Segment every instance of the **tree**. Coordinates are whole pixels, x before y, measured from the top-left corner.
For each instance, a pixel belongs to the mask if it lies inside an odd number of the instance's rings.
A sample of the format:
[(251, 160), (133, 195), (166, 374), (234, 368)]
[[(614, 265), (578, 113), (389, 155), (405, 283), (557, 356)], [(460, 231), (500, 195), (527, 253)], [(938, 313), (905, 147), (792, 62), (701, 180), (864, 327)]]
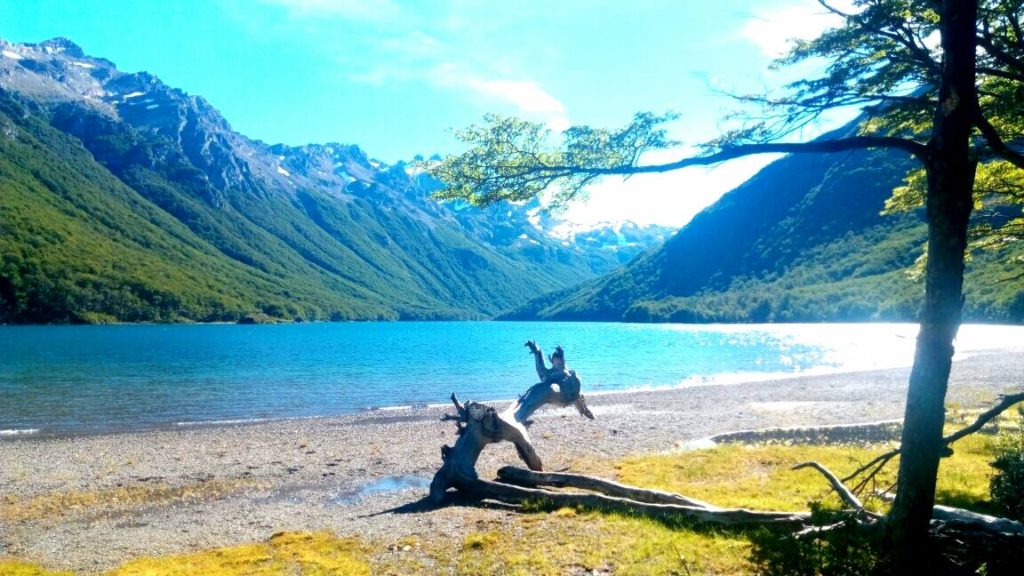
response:
[[(699, 154), (664, 164), (643, 164), (644, 152), (675, 146), (662, 125), (674, 115), (637, 114), (631, 124), (616, 131), (577, 125), (565, 131), (555, 145), (544, 126), (514, 118), (488, 116), (484, 125), (471, 127), (458, 134), (469, 147), (464, 153), (446, 158), (431, 171), (448, 185), (440, 196), (485, 205), (504, 200), (523, 200), (548, 191), (557, 206), (585, 195), (586, 186), (602, 176), (663, 172), (699, 165), (709, 165), (756, 153), (832, 153), (856, 149), (883, 148), (903, 150), (921, 162), (916, 189), (924, 203), (928, 232), (924, 302), (920, 314), (920, 328), (907, 397), (896, 499), (885, 523), (895, 562), (908, 567), (914, 552), (924, 546), (933, 505), (938, 464), (945, 448), (942, 438), (947, 384), (963, 301), (964, 264), (979, 161), (985, 173), (999, 169), (1010, 183), (1005, 191), (989, 190), (982, 194), (1020, 195), (1024, 157), (1009, 144), (1023, 137), (1021, 113), (1024, 96), (1024, 38), (1021, 21), (1022, 0), (963, 0), (855, 0), (851, 12), (843, 12), (825, 0), (818, 3), (843, 19), (843, 24), (808, 42), (799, 42), (778, 64), (784, 66), (822, 58), (826, 63), (821, 74), (789, 84), (780, 94), (745, 95), (738, 98), (761, 107), (762, 116), (701, 146)], [(858, 106), (865, 116), (860, 133), (850, 137), (789, 142), (796, 131), (828, 110), (845, 106)], [(916, 188), (913, 174), (907, 194)]]

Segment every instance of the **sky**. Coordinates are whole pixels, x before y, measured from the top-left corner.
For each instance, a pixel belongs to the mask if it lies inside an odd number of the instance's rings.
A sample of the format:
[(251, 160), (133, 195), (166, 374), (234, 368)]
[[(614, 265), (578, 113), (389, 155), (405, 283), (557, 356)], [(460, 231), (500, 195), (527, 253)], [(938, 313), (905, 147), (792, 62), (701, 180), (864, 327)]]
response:
[[(35, 42), (62, 35), (80, 45), (88, 54), (112, 59), (122, 71), (150, 71), (169, 84), (208, 99), (240, 133), (270, 143), (353, 143), (386, 163), (460, 151), (451, 131), (472, 124), (491, 112), (543, 122), (556, 131), (576, 123), (611, 128), (626, 124), (636, 111), (678, 112), (682, 117), (670, 126), (670, 134), (684, 146), (644, 158), (646, 162), (667, 161), (686, 154), (689, 146), (715, 137), (723, 127), (722, 118), (738, 106), (722, 92), (755, 92), (781, 85), (790, 73), (769, 67), (792, 38), (810, 38), (837, 22), (812, 0), (615, 0), (21, 0), (0, 2), (0, 38), (15, 42)], [(564, 217), (582, 224), (621, 219), (679, 227), (719, 196), (751, 176), (771, 158), (755, 156), (710, 168), (692, 168), (668, 174), (603, 180), (591, 188), (589, 201), (573, 205)], [(807, 130), (808, 138), (851, 116), (839, 116)]]

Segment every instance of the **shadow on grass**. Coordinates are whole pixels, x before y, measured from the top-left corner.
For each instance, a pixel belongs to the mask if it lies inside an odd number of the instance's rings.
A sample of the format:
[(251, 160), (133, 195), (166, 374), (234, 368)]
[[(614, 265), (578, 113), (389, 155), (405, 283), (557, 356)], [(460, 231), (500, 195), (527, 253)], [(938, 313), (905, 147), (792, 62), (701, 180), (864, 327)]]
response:
[(980, 513), (997, 516), (1001, 516), (1003, 512), (992, 502), (986, 498), (979, 497), (966, 491), (951, 489), (940, 489), (936, 491), (936, 502), (949, 506), (961, 508)]

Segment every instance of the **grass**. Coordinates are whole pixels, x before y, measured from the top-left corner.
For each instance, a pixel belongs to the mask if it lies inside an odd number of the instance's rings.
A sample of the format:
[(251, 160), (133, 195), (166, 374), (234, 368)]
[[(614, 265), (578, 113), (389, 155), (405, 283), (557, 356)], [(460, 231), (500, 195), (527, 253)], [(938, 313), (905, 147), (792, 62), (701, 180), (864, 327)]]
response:
[(743, 573), (749, 566), (745, 558), (749, 545), (741, 534), (712, 531), (681, 530), (650, 519), (579, 511), (564, 508), (552, 512), (531, 514), (505, 526), (467, 534), (459, 555), (448, 564), (459, 575), (479, 574), (484, 575), (560, 575), (572, 571), (622, 574), (622, 575), (706, 573), (722, 574)]
[[(450, 537), (411, 535), (392, 543), (335, 536), (325, 532), (277, 534), (268, 541), (183, 555), (133, 560), (111, 572), (107, 576), (167, 576), (202, 573), (217, 576), (363, 574), (373, 574), (550, 575), (585, 573), (634, 575), (655, 574), (750, 574), (750, 532), (694, 526), (685, 521), (667, 522), (619, 514), (609, 514), (566, 508), (548, 511), (534, 510), (503, 519), (476, 509), (449, 508), (443, 514), (465, 514), (465, 523), (476, 526), (453, 543)], [(794, 463), (815, 459), (842, 476), (891, 446), (887, 445), (805, 445), (759, 444), (755, 445), (724, 445), (712, 449), (631, 457), (613, 464), (617, 478), (626, 483), (678, 492), (719, 505), (768, 510), (806, 510), (811, 500), (839, 505), (823, 477), (811, 470), (790, 471)], [(955, 444), (953, 456), (942, 461), (937, 490), (938, 502), (989, 512), (988, 488), (995, 437), (978, 433)], [(48, 572), (9, 560), (0, 562), (0, 574), (50, 576), (67, 573)], [(879, 478), (878, 488), (886, 488), (894, 480), (897, 463), (893, 461)], [(874, 499), (868, 505), (883, 511), (886, 503)]]
[[(795, 471), (790, 469), (795, 464), (811, 460), (821, 462), (842, 478), (859, 466), (891, 447), (883, 445), (861, 446), (764, 445), (752, 446), (733, 445), (681, 454), (670, 454), (627, 458), (616, 466), (618, 478), (625, 483), (677, 492), (722, 506), (769, 510), (805, 510), (811, 500), (838, 506), (839, 501), (821, 475), (809, 469)], [(993, 436), (974, 435), (954, 444), (954, 456), (942, 460), (937, 485), (937, 502), (988, 512), (988, 485), (993, 469), (989, 466), (995, 445)], [(895, 480), (898, 461), (896, 457), (877, 477), (875, 485), (880, 491), (891, 487)], [(885, 504), (876, 499), (868, 503), (883, 511)]]
[(261, 482), (249, 479), (216, 479), (200, 483), (175, 486), (160, 483), (142, 486), (121, 487), (98, 490), (67, 491), (43, 494), (28, 498), (18, 498), (11, 496), (0, 497), (0, 519), (15, 521), (27, 521), (66, 516), (78, 513), (95, 513), (112, 512), (175, 502), (195, 502), (220, 498), (246, 490), (258, 490), (265, 487)]
[(14, 559), (4, 559), (0, 558), (0, 574), (7, 576), (74, 576), (72, 572), (62, 571), (52, 571), (46, 570), (34, 564)]
[(326, 532), (309, 533), (278, 533), (264, 543), (243, 545), (183, 555), (155, 558), (144, 558), (132, 561), (110, 572), (108, 576), (187, 576), (199, 574), (206, 576), (229, 576), (240, 575), (263, 576), (300, 574), (309, 576), (334, 575), (369, 576), (370, 570), (366, 545), (354, 538), (340, 538)]

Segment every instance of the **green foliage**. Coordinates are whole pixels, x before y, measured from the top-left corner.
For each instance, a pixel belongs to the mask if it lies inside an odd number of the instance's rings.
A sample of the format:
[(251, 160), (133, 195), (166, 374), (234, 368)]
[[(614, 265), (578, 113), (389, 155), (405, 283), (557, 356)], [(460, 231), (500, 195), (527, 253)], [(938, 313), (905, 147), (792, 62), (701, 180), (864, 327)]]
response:
[(867, 576), (880, 573), (881, 566), (880, 555), (881, 546), (880, 531), (868, 532), (862, 529), (853, 517), (847, 513), (823, 509), (819, 506), (812, 505), (813, 523), (820, 526), (839, 526), (821, 534), (799, 537), (764, 531), (752, 534), (751, 562), (757, 567), (757, 573), (767, 576)]
[[(916, 272), (923, 263), (919, 258), (926, 243), (926, 229), (914, 200), (899, 210), (882, 210), (896, 201), (889, 197), (914, 164), (897, 153), (861, 151), (842, 156), (794, 155), (776, 161), (696, 217), (660, 249), (640, 257), (621, 270), (573, 289), (546, 295), (506, 314), (511, 318), (575, 319), (648, 322), (727, 322), (916, 321), (924, 287)], [(1024, 246), (1010, 242), (977, 252), (967, 264), (965, 320), (1024, 322), (1024, 278), (1018, 273)], [(977, 228), (1005, 226), (1005, 211), (977, 210), (972, 224)], [(855, 123), (836, 131), (837, 136), (856, 132)]]
[(1018, 426), (1014, 430), (1003, 432), (1000, 437), (995, 450), (995, 458), (992, 462), (992, 466), (997, 470), (990, 480), (990, 493), (992, 501), (1006, 517), (1024, 521), (1024, 411), (1018, 416)]
[[(968, 234), (968, 260), (982, 251), (1004, 252), (1024, 236), (1024, 218), (1021, 213), (1024, 206), (1024, 171), (1004, 160), (993, 160), (978, 165), (975, 178), (974, 199), (974, 210)], [(902, 185), (894, 188), (892, 197), (887, 200), (883, 213), (890, 215), (917, 210), (925, 207), (926, 173), (923, 169), (912, 170), (906, 177)], [(922, 274), (925, 261), (923, 257), (915, 264), (915, 273)]]
[(677, 118), (675, 114), (638, 113), (630, 124), (618, 130), (611, 130), (586, 126), (573, 126), (563, 132), (558, 143), (549, 142), (551, 133), (543, 124), (490, 114), (485, 116), (483, 125), (474, 125), (456, 132), (456, 137), (469, 148), (461, 154), (447, 156), (441, 162), (426, 165), (431, 173), (445, 183), (447, 187), (437, 193), (438, 199), (461, 199), (478, 206), (487, 206), (504, 200), (521, 201), (535, 197), (546, 191), (552, 192), (551, 204), (559, 208), (574, 199), (585, 195), (585, 187), (606, 172), (633, 166), (644, 152), (668, 148), (678, 143), (668, 139), (663, 124)]
[[(625, 270), (569, 291), (546, 296), (507, 314), (507, 318), (544, 318), (655, 321), (747, 321), (915, 319), (920, 297), (924, 239), (920, 229), (911, 232), (900, 217), (888, 221), (898, 228), (887, 235), (865, 219), (845, 229), (836, 212), (863, 214), (864, 199), (878, 190), (872, 171), (887, 185), (884, 215), (916, 215), (925, 202), (926, 174), (918, 165), (857, 152), (828, 179), (815, 168), (789, 170), (788, 181), (761, 182), (761, 194), (732, 194), (698, 217), (660, 252), (637, 259)], [(825, 140), (852, 142), (864, 147), (893, 146), (925, 158), (939, 99), (943, 55), (937, 38), (940, 21), (937, 4), (923, 0), (854, 0), (847, 13), (824, 1), (822, 6), (842, 17), (842, 24), (809, 41), (800, 41), (774, 65), (785, 68), (811, 63), (821, 73), (794, 81), (776, 93), (737, 95), (739, 101), (761, 109), (752, 115), (747, 109), (730, 117), (721, 136), (701, 146), (699, 156), (659, 166), (639, 166), (642, 151), (671, 146), (659, 124), (670, 118), (643, 113), (617, 133), (570, 128), (562, 142), (550, 145), (543, 127), (514, 119), (488, 117), (488, 124), (461, 133), (471, 150), (446, 159), (435, 171), (449, 188), (440, 194), (485, 204), (505, 198), (525, 199), (553, 189), (556, 205), (585, 195), (585, 186), (601, 176), (671, 170), (695, 163), (764, 151), (764, 145), (792, 136), (831, 108), (856, 107), (863, 113), (858, 122), (795, 149), (809, 152)], [(1021, 250), (1012, 245), (1024, 232), (1021, 156), (1004, 144), (1024, 139), (1024, 82), (1020, 0), (983, 0), (980, 4), (977, 57), (979, 86), (972, 154), (980, 160), (976, 183), (976, 215), (972, 223), (968, 258), (974, 260), (966, 318), (978, 320), (1023, 321), (1024, 297), (1019, 275), (1006, 270), (1021, 263)], [(849, 231), (862, 256), (853, 256), (830, 230)], [(793, 202), (797, 190), (805, 192), (798, 199), (820, 210), (799, 212)], [(817, 216), (825, 234), (800, 224)], [(952, 95), (942, 106), (975, 106)], [(883, 243), (877, 251), (858, 240), (868, 236)], [(614, 139), (610, 134), (639, 134), (651, 137)], [(745, 212), (736, 208), (740, 199), (748, 204)], [(711, 220), (728, 233), (715, 233)], [(835, 256), (836, 264), (820, 257)]]

